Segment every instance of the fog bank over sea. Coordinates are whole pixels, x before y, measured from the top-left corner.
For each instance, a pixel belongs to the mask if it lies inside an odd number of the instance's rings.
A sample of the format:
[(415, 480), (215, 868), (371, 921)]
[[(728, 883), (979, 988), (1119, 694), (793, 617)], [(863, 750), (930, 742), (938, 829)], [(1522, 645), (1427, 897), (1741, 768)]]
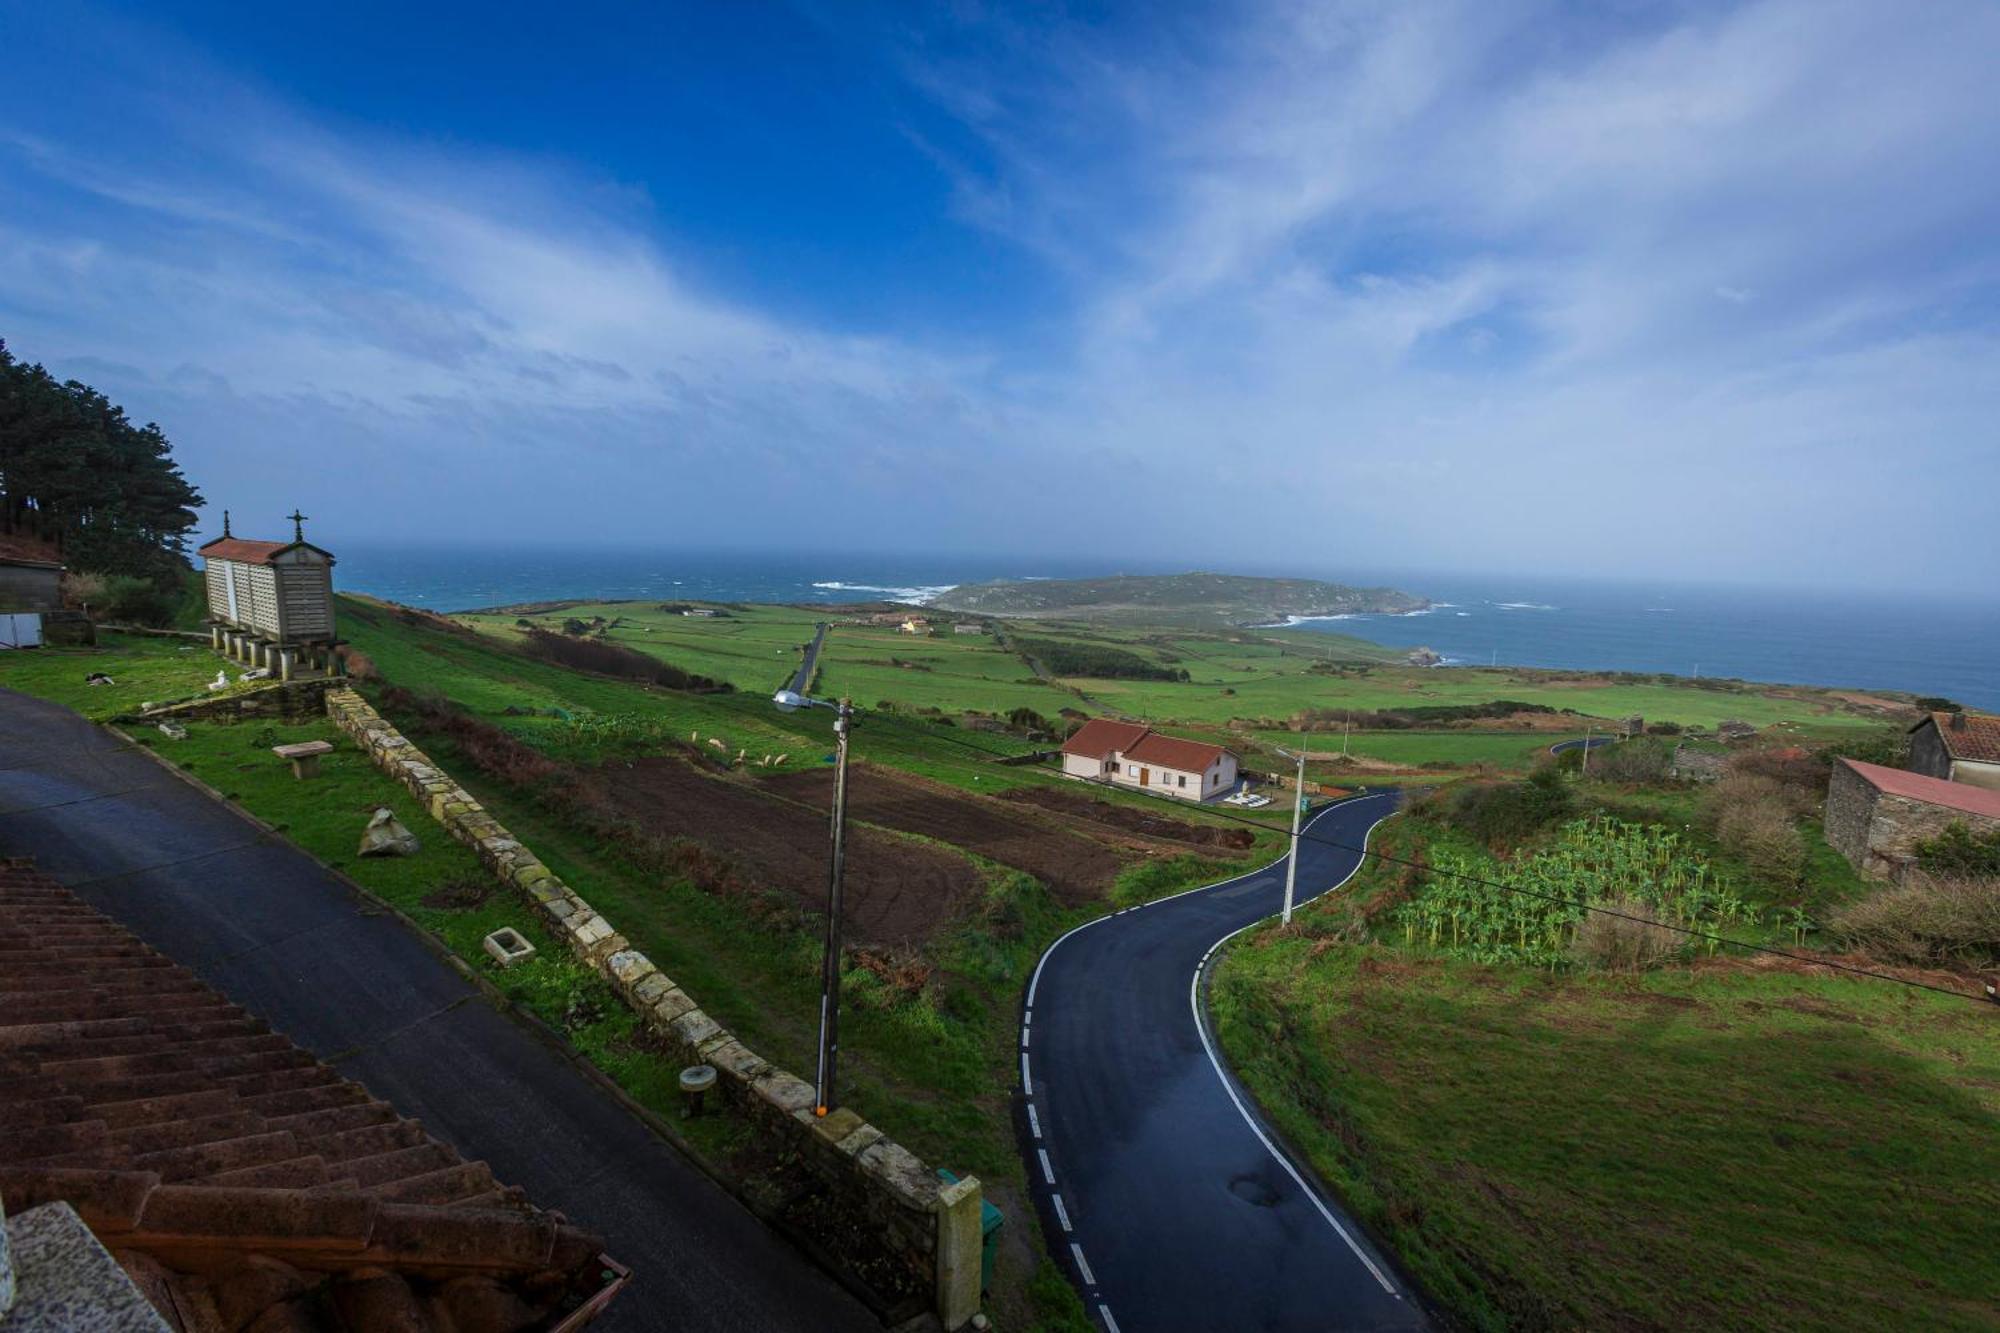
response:
[[(1396, 646), (1430, 646), (1454, 664), (1639, 671), (1913, 691), (2000, 710), (2000, 592), (1984, 603), (1926, 596), (1485, 575), (1471, 576), (1300, 568), (1283, 573), (1365, 586), (1392, 586), (1432, 599), (1432, 610), (1405, 616), (1364, 614), (1298, 623), (1296, 628), (1349, 634)], [(821, 604), (883, 599), (923, 602), (955, 584), (994, 579), (1186, 572), (1182, 567), (1034, 558), (726, 554), (352, 546), (337, 550), (336, 586), (439, 611), (558, 599), (674, 599)]]

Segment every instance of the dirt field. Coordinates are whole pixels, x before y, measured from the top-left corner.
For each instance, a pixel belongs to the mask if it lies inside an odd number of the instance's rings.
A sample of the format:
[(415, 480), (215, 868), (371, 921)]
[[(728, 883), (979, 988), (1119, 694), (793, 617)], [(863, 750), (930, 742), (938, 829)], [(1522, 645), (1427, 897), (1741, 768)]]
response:
[[(1003, 803), (860, 764), (850, 771), (849, 809), (856, 819), (945, 841), (1036, 877), (1066, 904), (1102, 899), (1127, 857), (1114, 846)], [(782, 774), (762, 780), (767, 789), (825, 811), (831, 796), (831, 770)]]
[[(689, 838), (727, 859), (750, 886), (790, 894), (815, 910), (824, 905), (828, 868), (827, 817), (749, 785), (705, 776), (677, 758), (652, 758), (598, 770), (607, 794), (619, 810), (667, 838)], [(923, 943), (982, 889), (978, 869), (958, 855), (870, 829), (851, 829), (846, 862), (846, 910), (848, 939), (854, 944), (911, 945)], [(823, 794), (816, 809), (826, 809)]]
[(1207, 850), (1240, 850), (1252, 846), (1255, 836), (1249, 828), (1222, 828), (1190, 823), (1142, 809), (1121, 805), (1077, 793), (1045, 787), (1025, 787), (1002, 793), (1004, 799), (1093, 821), (1125, 832), (1182, 842)]

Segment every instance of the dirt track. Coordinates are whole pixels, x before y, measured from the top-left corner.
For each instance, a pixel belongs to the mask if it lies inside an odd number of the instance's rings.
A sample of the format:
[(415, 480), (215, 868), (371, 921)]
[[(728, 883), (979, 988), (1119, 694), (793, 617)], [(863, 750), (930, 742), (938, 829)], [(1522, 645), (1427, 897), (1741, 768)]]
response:
[[(828, 832), (823, 793), (813, 811), (745, 783), (704, 775), (677, 758), (651, 758), (599, 770), (608, 795), (621, 811), (666, 838), (687, 838), (732, 861), (739, 877), (755, 887), (789, 894), (816, 911), (823, 907), (827, 885)], [(980, 891), (981, 878), (975, 867), (958, 855), (869, 829), (851, 829), (847, 856), (846, 909), (848, 939), (855, 944), (917, 944), (927, 939)], [(824, 788), (830, 775), (810, 774)]]
[[(849, 808), (856, 819), (945, 841), (1041, 879), (1061, 901), (1072, 903), (1101, 899), (1128, 857), (1115, 847), (1025, 811), (1012, 810), (998, 801), (860, 764), (850, 771)], [(831, 797), (831, 771), (786, 773), (763, 780), (770, 790), (824, 811)]]

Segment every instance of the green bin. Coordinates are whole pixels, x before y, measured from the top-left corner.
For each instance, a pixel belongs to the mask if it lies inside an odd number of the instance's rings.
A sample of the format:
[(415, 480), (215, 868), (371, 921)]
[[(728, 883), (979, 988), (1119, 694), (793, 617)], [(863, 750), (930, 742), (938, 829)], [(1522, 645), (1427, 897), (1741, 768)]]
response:
[[(982, 1292), (990, 1291), (998, 1247), (998, 1234), (1005, 1220), (1003, 1211), (987, 1200), (982, 1190), (981, 1226), (982, 1236), (982, 1269), (981, 1288)], [(956, 1183), (960, 1178), (947, 1168), (937, 1168), (937, 1175), (947, 1183)]]

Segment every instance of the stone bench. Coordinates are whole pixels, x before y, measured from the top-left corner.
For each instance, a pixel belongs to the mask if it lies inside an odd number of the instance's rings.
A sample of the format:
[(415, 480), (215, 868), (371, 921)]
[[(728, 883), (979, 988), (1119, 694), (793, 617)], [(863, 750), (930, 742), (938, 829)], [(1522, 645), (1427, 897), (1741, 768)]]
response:
[(333, 751), (333, 745), (324, 741), (311, 741), (273, 747), (273, 753), (290, 762), (295, 778), (303, 780), (314, 777), (318, 774), (320, 757)]

